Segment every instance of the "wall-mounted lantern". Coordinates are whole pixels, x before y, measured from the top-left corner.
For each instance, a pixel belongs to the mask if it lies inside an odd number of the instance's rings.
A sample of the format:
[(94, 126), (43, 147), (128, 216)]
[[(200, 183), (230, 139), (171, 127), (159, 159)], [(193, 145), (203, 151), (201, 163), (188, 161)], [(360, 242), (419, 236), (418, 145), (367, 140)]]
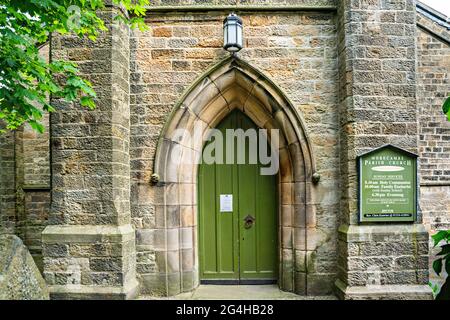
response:
[(224, 49), (232, 53), (235, 53), (239, 51), (243, 48), (243, 28), (242, 19), (235, 14), (236, 13), (231, 13), (224, 21), (223, 27), (224, 35)]

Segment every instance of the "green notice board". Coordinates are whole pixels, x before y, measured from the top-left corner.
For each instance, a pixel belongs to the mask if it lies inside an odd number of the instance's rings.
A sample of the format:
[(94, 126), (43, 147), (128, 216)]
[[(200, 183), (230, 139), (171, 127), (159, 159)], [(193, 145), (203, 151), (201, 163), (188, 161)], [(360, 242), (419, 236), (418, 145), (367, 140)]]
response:
[(387, 145), (367, 153), (359, 157), (359, 200), (360, 222), (411, 222), (415, 221), (417, 209), (417, 155), (391, 145)]

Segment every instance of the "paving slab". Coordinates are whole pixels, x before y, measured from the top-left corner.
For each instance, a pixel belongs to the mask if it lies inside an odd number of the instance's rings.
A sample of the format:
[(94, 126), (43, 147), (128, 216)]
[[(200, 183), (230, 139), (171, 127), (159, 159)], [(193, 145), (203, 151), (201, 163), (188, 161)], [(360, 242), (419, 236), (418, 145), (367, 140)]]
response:
[(294, 293), (281, 291), (276, 285), (200, 285), (194, 292), (184, 293), (171, 297), (157, 297), (143, 296), (138, 299), (142, 300), (204, 300), (336, 300), (336, 296), (302, 296), (294, 294)]

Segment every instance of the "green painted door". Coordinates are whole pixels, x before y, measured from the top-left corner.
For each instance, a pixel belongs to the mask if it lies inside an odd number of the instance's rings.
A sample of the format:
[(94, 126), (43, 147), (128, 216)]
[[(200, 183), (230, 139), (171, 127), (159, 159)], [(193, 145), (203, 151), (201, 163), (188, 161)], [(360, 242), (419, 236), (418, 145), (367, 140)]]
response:
[[(199, 252), (201, 280), (230, 280), (237, 283), (247, 283), (277, 279), (277, 183), (275, 175), (269, 176), (260, 174), (261, 165), (258, 158), (257, 163), (252, 164), (248, 162), (249, 139), (245, 139), (245, 151), (246, 159), (245, 164), (237, 164), (237, 143), (235, 138), (234, 157), (234, 164), (227, 164), (224, 157), (224, 164), (201, 164), (199, 170), (199, 185), (198, 190), (199, 206)], [(216, 128), (221, 131), (224, 137), (223, 152), (226, 156), (226, 145), (230, 143), (226, 138), (225, 129), (259, 129), (249, 118), (239, 111), (234, 111)], [(211, 142), (205, 145), (204, 152)]]

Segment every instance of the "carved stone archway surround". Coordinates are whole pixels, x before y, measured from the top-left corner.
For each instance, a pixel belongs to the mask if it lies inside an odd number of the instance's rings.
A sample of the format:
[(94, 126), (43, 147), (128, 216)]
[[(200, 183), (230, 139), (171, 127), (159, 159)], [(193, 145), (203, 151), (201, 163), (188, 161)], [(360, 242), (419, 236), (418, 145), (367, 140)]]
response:
[[(157, 149), (154, 172), (158, 175), (159, 181), (155, 186), (157, 195), (156, 214), (157, 228), (154, 235), (157, 260), (160, 280), (165, 282), (165, 294), (170, 295), (193, 290), (199, 283), (199, 266), (197, 236), (197, 179), (198, 161), (191, 161), (200, 157), (208, 129), (215, 128), (226, 115), (238, 108), (253, 120), (258, 127), (265, 129), (280, 129), (279, 157), (280, 169), (278, 176), (279, 192), (279, 285), (281, 289), (306, 295), (309, 253), (315, 249), (316, 224), (312, 178), (315, 168), (312, 150), (301, 118), (287, 99), (271, 81), (250, 65), (235, 57), (230, 57), (219, 63), (204, 74), (184, 95), (173, 111), (162, 132)], [(171, 227), (170, 221), (174, 215), (180, 215), (183, 227)], [(194, 145), (188, 136), (194, 136), (194, 128), (198, 134)], [(175, 133), (179, 128), (187, 131), (185, 137)]]

